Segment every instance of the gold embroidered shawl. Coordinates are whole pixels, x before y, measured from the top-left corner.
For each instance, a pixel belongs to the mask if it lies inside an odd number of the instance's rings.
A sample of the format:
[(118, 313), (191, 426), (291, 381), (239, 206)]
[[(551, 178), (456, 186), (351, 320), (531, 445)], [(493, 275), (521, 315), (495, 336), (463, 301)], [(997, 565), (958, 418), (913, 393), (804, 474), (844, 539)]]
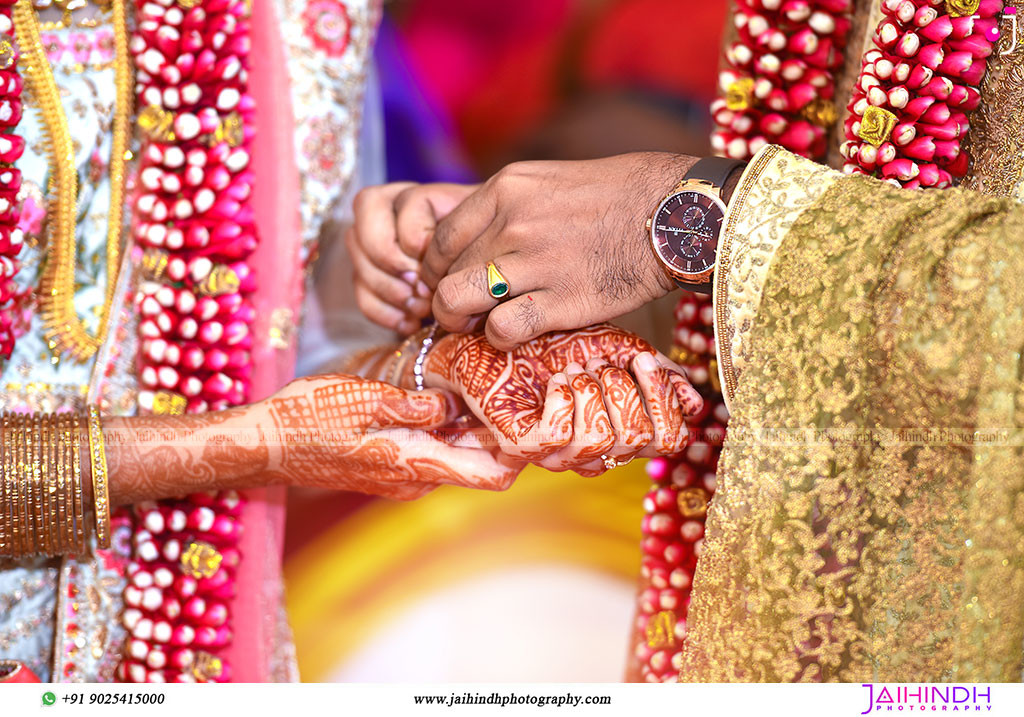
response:
[(736, 192), (723, 235), (715, 298), (723, 386), (733, 412), (695, 583), (681, 673), (683, 681), (1019, 681), (1024, 637), (1024, 463), (1022, 456), (1024, 315), (1024, 209), (1011, 201), (955, 190), (935, 192), (897, 190), (874, 180), (839, 175), (771, 146), (754, 158)]

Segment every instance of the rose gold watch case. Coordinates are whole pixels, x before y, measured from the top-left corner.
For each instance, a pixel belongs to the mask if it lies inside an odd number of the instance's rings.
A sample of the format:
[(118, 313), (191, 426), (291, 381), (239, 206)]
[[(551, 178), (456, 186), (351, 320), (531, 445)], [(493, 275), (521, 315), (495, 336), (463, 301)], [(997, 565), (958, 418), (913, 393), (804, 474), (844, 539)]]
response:
[(697, 285), (702, 285), (709, 282), (717, 265), (717, 257), (710, 267), (699, 272), (683, 272), (668, 264), (658, 248), (658, 238), (655, 233), (654, 220), (670, 200), (678, 194), (686, 192), (693, 192), (706, 196), (721, 210), (723, 217), (726, 213), (726, 207), (721, 198), (721, 189), (712, 183), (705, 180), (693, 179), (687, 179), (682, 181), (661, 200), (646, 223), (653, 252), (668, 275), (676, 281)]

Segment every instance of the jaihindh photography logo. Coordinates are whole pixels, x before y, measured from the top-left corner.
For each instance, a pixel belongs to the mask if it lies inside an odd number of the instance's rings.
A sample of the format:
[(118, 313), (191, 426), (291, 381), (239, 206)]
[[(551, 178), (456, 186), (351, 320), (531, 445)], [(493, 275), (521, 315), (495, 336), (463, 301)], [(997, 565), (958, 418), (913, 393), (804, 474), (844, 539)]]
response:
[(907, 711), (952, 712), (986, 712), (992, 710), (991, 687), (987, 685), (940, 685), (894, 686), (862, 684), (866, 690), (867, 708), (859, 714), (868, 714), (879, 711), (894, 712)]

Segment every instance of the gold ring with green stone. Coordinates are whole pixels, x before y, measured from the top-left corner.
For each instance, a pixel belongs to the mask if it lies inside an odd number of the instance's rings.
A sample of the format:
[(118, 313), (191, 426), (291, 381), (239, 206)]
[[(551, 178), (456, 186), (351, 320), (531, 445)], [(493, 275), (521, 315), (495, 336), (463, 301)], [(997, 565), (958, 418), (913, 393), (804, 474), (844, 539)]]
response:
[(501, 300), (507, 298), (510, 293), (510, 286), (508, 281), (492, 261), (487, 262), (487, 274), (488, 292), (491, 297), (497, 300)]

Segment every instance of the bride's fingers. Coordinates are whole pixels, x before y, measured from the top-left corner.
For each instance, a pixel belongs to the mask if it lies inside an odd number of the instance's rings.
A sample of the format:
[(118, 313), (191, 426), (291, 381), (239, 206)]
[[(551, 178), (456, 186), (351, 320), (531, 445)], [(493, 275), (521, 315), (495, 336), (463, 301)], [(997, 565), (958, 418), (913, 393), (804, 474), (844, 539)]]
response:
[[(525, 463), (512, 460), (500, 453), (495, 453), (481, 447), (461, 447), (443, 442), (424, 432), (403, 432), (397, 435), (403, 443), (414, 442), (418, 445), (408, 446), (402, 452), (409, 454), (400, 459), (407, 479), (433, 485), (447, 484), (489, 490), (504, 490), (512, 485)], [(386, 438), (393, 431), (384, 431), (376, 435)]]
[(534, 422), (518, 440), (514, 451), (505, 451), (511, 455), (527, 460), (536, 461), (553, 454), (569, 444), (574, 435), (574, 400), (568, 377), (563, 373), (556, 373), (549, 379), (545, 394), (544, 403), (540, 419)]
[(568, 384), (568, 378), (563, 374), (555, 374), (548, 380), (542, 405), (534, 411), (522, 411), (512, 421), (501, 421), (493, 408), (488, 406), (478, 409), (488, 427), (497, 441), (501, 451), (513, 459), (536, 462), (568, 444), (573, 434), (573, 397)]
[(598, 459), (589, 462), (583, 465), (575, 467), (573, 470), (580, 475), (586, 477), (596, 477), (601, 475), (608, 470), (603, 461)]
[(626, 371), (610, 364), (602, 358), (593, 358), (586, 365), (587, 372), (601, 384), (608, 413), (616, 435), (616, 443), (606, 455), (618, 459), (631, 459), (651, 441), (654, 435), (652, 422), (648, 416), (639, 390), (632, 376)]
[(648, 456), (669, 454), (681, 451), (688, 441), (688, 427), (684, 420), (683, 409), (669, 370), (660, 365), (652, 353), (641, 353), (634, 358), (632, 367), (645, 402), (646, 408), (654, 429), (654, 440), (640, 455)]
[(367, 286), (363, 283), (361, 278), (357, 277), (354, 281), (354, 292), (357, 305), (361, 312), (371, 321), (385, 328), (394, 330), (404, 334), (414, 332), (416, 327), (407, 314), (394, 306), (383, 301)]
[(671, 380), (681, 404), (684, 415), (691, 416), (699, 413), (703, 406), (703, 398), (696, 388), (691, 384), (684, 370), (658, 351), (655, 356), (659, 364), (669, 371)]
[[(352, 406), (366, 406), (365, 427), (378, 429), (401, 428), (426, 431), (442, 427), (457, 417), (459, 410), (458, 402), (452, 394), (438, 389), (427, 389), (423, 391), (410, 391), (379, 382), (353, 382), (348, 385), (350, 391), (365, 392), (362, 396), (354, 396), (348, 403)], [(360, 417), (356, 415), (352, 419), (357, 423)]]
[(601, 386), (597, 381), (584, 371), (578, 363), (570, 363), (565, 370), (574, 401), (573, 436), (569, 444), (539, 464), (556, 471), (573, 469), (605, 454), (615, 446), (615, 434), (604, 399)]

